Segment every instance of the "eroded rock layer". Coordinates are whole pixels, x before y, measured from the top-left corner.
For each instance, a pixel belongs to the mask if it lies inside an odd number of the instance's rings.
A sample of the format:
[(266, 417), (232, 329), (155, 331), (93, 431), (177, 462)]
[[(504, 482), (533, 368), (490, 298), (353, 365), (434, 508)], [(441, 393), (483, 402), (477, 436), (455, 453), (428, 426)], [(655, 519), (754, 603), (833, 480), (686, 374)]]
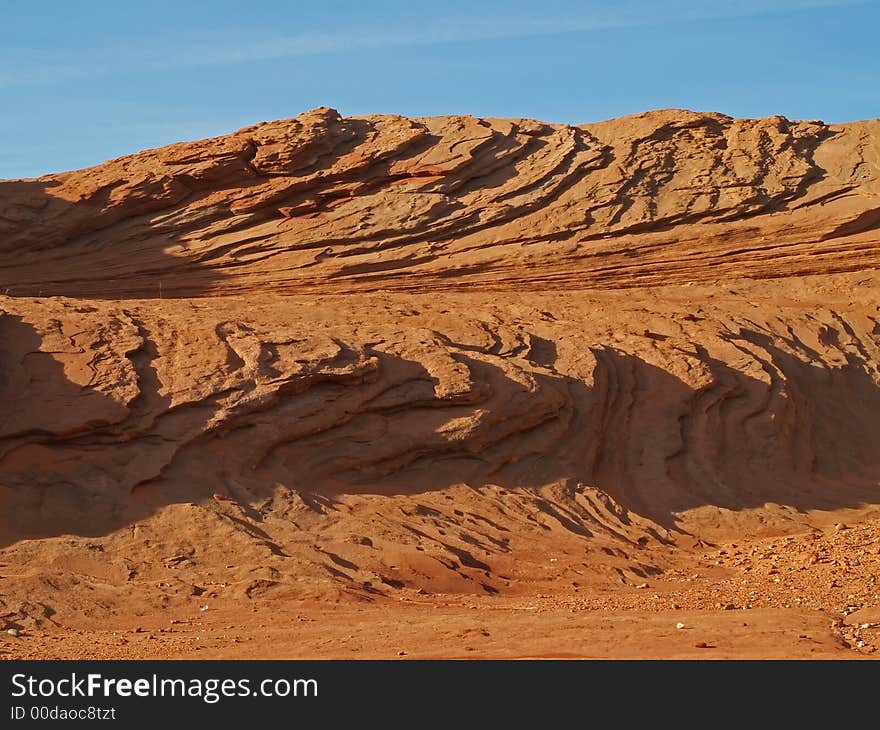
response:
[[(0, 619), (22, 627), (109, 620), (126, 612), (189, 611), (209, 598), (236, 611), (303, 600), (372, 602), (412, 596), (555, 596), (598, 604), (685, 573), (680, 555), (714, 542), (769, 539), (876, 515), (880, 500), (880, 159), (877, 121), (840, 125), (666, 111), (575, 128), (526, 120), (355, 118), (320, 108), (291, 120), (260, 125), (223, 137), (144, 152), (86, 170), (0, 184)], [(846, 587), (851, 600), (869, 603), (875, 584), (862, 577)], [(869, 567), (870, 543), (828, 539), (864, 552), (852, 565)], [(749, 606), (748, 580), (730, 580), (736, 596)]]
[(880, 264), (876, 242), (880, 213), (880, 122), (833, 125), (775, 118), (748, 120), (680, 111), (659, 111), (576, 128), (532, 121), (451, 117), (410, 119), (394, 116), (344, 118), (324, 107), (288, 120), (257, 125), (223, 137), (165, 147), (114, 160), (97, 167), (30, 180), (0, 182), (0, 289), (21, 295), (125, 296), (200, 295), (210, 292), (400, 290), (566, 286), (614, 287), (721, 279), (730, 276), (769, 277), (856, 270)]

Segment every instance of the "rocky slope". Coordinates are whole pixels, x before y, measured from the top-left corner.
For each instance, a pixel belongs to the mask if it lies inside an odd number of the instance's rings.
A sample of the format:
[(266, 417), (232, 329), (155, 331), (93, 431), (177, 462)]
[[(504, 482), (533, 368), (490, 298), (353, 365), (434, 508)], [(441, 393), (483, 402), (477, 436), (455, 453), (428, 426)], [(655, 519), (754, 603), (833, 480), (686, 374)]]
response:
[(0, 182), (0, 288), (16, 294), (121, 297), (269, 291), (314, 292), (450, 290), (464, 287), (623, 286), (710, 280), (733, 276), (770, 277), (857, 270), (879, 265), (875, 231), (880, 221), (880, 121), (831, 126), (783, 119), (740, 120), (718, 115), (664, 110), (576, 128), (530, 121), (451, 117), (412, 119), (393, 116), (343, 118), (331, 109), (317, 109), (294, 119), (262, 124), (216, 139), (173, 145), (115, 160), (94, 168), (32, 180)]
[[(305, 601), (382, 602), (416, 596), (426, 607), (477, 595), (491, 601), (547, 598), (570, 610), (654, 610), (651, 602), (626, 602), (644, 586), (668, 592), (701, 550), (718, 562), (718, 545), (794, 534), (867, 519), (859, 542), (841, 541), (844, 550), (867, 551), (880, 494), (880, 136), (878, 121), (840, 125), (664, 111), (574, 128), (527, 120), (353, 118), (320, 109), (223, 137), (144, 152), (85, 170), (0, 184), (0, 599), (0, 616), (38, 639), (60, 627), (93, 627), (222, 606), (227, 621), (263, 606), (275, 611)], [(871, 610), (876, 587), (856, 570), (838, 601), (802, 576), (790, 584), (822, 610)], [(760, 604), (727, 575), (731, 587), (677, 596), (679, 608)], [(782, 609), (785, 580), (765, 605)]]

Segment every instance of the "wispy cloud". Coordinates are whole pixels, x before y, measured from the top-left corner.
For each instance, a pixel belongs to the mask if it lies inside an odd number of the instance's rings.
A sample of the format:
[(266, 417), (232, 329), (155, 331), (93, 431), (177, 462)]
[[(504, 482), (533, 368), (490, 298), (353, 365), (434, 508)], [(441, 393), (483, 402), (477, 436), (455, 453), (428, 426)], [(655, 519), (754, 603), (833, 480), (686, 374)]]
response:
[(162, 48), (138, 47), (114, 48), (94, 48), (83, 51), (75, 63), (60, 59), (46, 59), (45, 50), (28, 58), (28, 54), (19, 52), (14, 56), (1, 57), (0, 87), (31, 85), (128, 74), (163, 72), (181, 69), (254, 63), (314, 56), (402, 48), (512, 39), (707, 20), (718, 20), (830, 8), (863, 3), (843, 0), (782, 0), (769, 4), (764, 0), (730, 0), (711, 3), (697, 3), (686, 0), (669, 0), (663, 3), (627, 2), (616, 5), (612, 10), (596, 8), (586, 17), (532, 17), (504, 18), (481, 16), (479, 5), (475, 6), (474, 15), (450, 21), (384, 28), (342, 28), (329, 32), (307, 32), (229, 43), (227, 38)]

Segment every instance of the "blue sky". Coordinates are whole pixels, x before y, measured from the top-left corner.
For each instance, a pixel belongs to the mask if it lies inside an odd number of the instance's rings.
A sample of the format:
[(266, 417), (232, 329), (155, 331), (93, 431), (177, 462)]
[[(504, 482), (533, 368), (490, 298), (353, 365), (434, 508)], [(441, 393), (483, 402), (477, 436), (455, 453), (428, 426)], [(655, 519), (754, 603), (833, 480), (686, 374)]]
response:
[(87, 166), (120, 155), (176, 141), (222, 134), (258, 121), (287, 117), (323, 104), (349, 115), (387, 112), (414, 116), (456, 113), (537, 118), (555, 122), (584, 123), (654, 108), (674, 107), (719, 111), (735, 116), (782, 115), (835, 122), (880, 116), (879, 2), (848, 2), (844, 0), (633, 0), (564, 2), (557, 0), (463, 1), (283, 2), (270, 0), (194, 2), (156, 0), (146, 3), (94, 0), (30, 3), (0, 0), (0, 178), (22, 177)]

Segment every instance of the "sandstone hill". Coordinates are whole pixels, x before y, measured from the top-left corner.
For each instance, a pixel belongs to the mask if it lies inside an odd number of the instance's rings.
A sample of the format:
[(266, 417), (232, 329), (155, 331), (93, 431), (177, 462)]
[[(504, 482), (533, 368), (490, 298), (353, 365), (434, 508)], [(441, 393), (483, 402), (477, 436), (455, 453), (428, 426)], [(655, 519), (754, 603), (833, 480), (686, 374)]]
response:
[[(2, 650), (32, 656), (73, 656), (99, 644), (107, 656), (190, 655), (189, 630), (210, 637), (213, 656), (238, 656), (226, 639), (252, 615), (310, 620), (332, 605), (349, 612), (338, 631), (377, 619), (359, 611), (413, 608), (389, 632), (446, 606), (448, 625), (421, 649), (453, 655), (485, 642), (462, 617), (474, 606), (521, 635), (521, 610), (547, 612), (550, 623), (610, 610), (649, 623), (658, 612), (732, 607), (767, 611), (764, 638), (744, 637), (730, 655), (776, 646), (785, 657), (876, 648), (873, 636), (843, 629), (845, 616), (878, 612), (880, 470), (880, 120), (834, 125), (669, 110), (577, 127), (517, 119), (345, 117), (323, 108), (216, 138), (147, 151), (77, 171), (0, 184), (0, 616), (32, 637)], [(568, 640), (539, 634), (529, 646), (496, 641), (483, 655), (564, 655)], [(358, 650), (332, 634), (309, 645), (308, 656), (347, 656)], [(253, 656), (277, 656), (278, 640), (252, 626)], [(643, 654), (670, 654), (658, 628)], [(116, 637), (146, 624), (160, 641)], [(725, 618), (704, 618), (720, 637), (733, 636)], [(366, 642), (359, 649), (380, 657), (391, 648)], [(609, 644), (605, 655), (626, 655), (626, 641)], [(796, 632), (812, 632), (815, 646), (805, 649)]]

